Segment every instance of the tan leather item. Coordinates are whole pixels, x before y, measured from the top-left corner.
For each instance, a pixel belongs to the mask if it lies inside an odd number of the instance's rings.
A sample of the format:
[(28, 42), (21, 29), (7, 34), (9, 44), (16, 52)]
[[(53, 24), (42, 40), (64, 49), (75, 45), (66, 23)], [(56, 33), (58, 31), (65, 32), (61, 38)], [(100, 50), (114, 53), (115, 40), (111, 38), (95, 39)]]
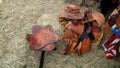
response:
[(34, 42), (40, 47), (36, 48), (39, 49), (45, 46), (46, 45), (53, 43), (58, 40), (58, 36), (52, 32), (48, 30), (47, 31), (45, 27), (44, 29), (42, 29), (37, 33), (33, 35), (33, 39), (34, 37), (36, 41)]
[[(63, 40), (68, 44), (66, 48), (66, 53), (64, 54), (69, 54), (75, 52), (79, 55), (78, 56), (86, 52), (90, 51), (91, 47), (91, 45), (93, 43), (95, 43), (93, 44), (98, 43), (99, 36), (100, 38), (102, 34), (102, 29), (101, 31), (102, 27), (102, 26), (104, 23), (105, 22), (104, 17), (102, 14), (95, 12), (93, 12), (92, 15), (94, 17), (90, 17), (92, 18), (96, 20), (96, 21), (91, 22), (93, 23), (93, 24), (92, 28), (95, 39), (95, 40), (92, 41), (92, 42), (91, 44), (91, 40), (88, 38), (88, 36), (85, 37), (83, 41), (79, 42), (82, 43), (78, 45), (76, 49), (74, 49), (77, 43), (79, 37), (79, 35), (80, 37), (83, 32), (84, 28), (84, 24), (80, 23), (77, 25), (73, 25), (72, 23), (70, 24), (66, 24), (72, 27), (69, 31), (69, 29), (65, 29), (64, 33), (63, 34)], [(89, 19), (88, 20), (89, 22)]]
[(52, 32), (52, 27), (51, 26), (47, 26), (43, 28), (39, 26), (35, 26), (37, 25), (33, 26), (32, 32), (34, 33), (32, 34), (28, 34), (27, 33), (26, 38), (30, 43), (29, 47), (34, 50), (39, 50), (40, 49), (46, 51), (50, 51), (54, 49), (54, 47), (53, 43), (57, 41), (58, 39), (58, 35)]
[[(92, 40), (93, 43), (96, 43), (98, 41), (99, 37), (101, 37), (103, 33), (102, 33), (102, 26), (105, 23), (105, 18), (104, 15), (98, 12), (87, 10), (83, 13), (80, 12), (80, 7), (78, 5), (75, 5), (75, 4), (68, 4), (67, 6), (65, 6), (65, 8), (63, 8), (62, 10), (60, 10), (60, 14), (61, 16), (60, 17), (66, 20), (67, 23), (64, 25), (65, 26), (65, 31), (63, 32), (63, 39), (65, 41), (65, 43), (67, 43), (67, 47), (66, 47), (66, 50), (64, 54), (70, 54), (70, 53), (76, 52), (78, 54), (78, 57), (80, 55), (87, 52), (90, 51), (91, 48), (91, 45), (92, 43), (91, 43), (91, 40)], [(86, 35), (82, 41), (80, 41), (79, 45), (76, 47), (76, 44), (78, 43), (78, 41), (83, 32), (84, 32), (84, 28), (86, 28), (86, 30), (85, 31), (87, 32), (87, 34), (89, 34), (89, 35)], [(90, 40), (91, 37), (90, 38), (88, 36), (92, 36), (92, 39)], [(61, 23), (62, 19), (59, 20)], [(93, 33), (94, 37), (92, 36), (92, 33)], [(85, 26), (88, 26), (88, 28), (85, 27)], [(87, 25), (84, 25), (84, 24), (87, 24)], [(93, 38), (94, 40), (92, 40)], [(93, 31), (91, 32), (91, 31)], [(95, 39), (94, 38), (95, 37)], [(90, 34), (91, 33), (91, 34)], [(75, 47), (76, 47), (76, 48)]]
[(60, 14), (62, 18), (63, 17), (73, 19), (81, 19), (85, 16), (80, 12), (80, 8), (79, 5), (71, 3), (72, 4), (67, 4), (64, 8), (60, 10)]
[[(80, 44), (76, 48), (75, 47), (77, 43), (76, 42), (72, 42), (72, 40), (69, 45), (68, 44), (66, 50), (65, 54), (70, 54), (70, 53), (73, 53), (76, 52), (79, 57), (80, 55), (85, 53), (91, 50), (91, 44), (90, 41), (88, 37), (84, 38), (84, 40), (82, 42), (80, 42)], [(75, 49), (74, 49), (75, 48)]]
[(81, 54), (85, 53), (91, 50), (91, 43), (89, 38), (87, 37), (83, 39), (85, 40), (82, 41), (81, 48)]
[(99, 27), (100, 27), (105, 23), (105, 19), (104, 15), (98, 12), (92, 12), (93, 19), (95, 19), (96, 20)]
[(54, 44), (49, 44), (41, 49), (44, 51), (51, 51), (55, 48)]
[[(70, 54), (70, 53), (76, 52), (78, 54), (79, 57), (82, 54), (89, 51), (91, 48), (90, 48), (90, 41), (88, 37), (85, 37), (84, 40), (81, 42), (82, 43), (77, 46), (76, 49), (75, 46), (76, 46), (78, 40), (79, 35), (81, 35), (83, 31), (84, 25), (83, 24), (79, 24), (80, 25), (74, 26), (74, 25), (71, 25), (72, 26), (72, 30), (69, 30), (69, 29), (65, 29), (64, 34), (63, 34), (63, 39), (68, 44), (66, 48), (66, 51), (65, 54)], [(78, 31), (77, 33), (76, 31)], [(72, 31), (73, 30), (73, 31)], [(86, 44), (87, 43), (87, 44)], [(74, 48), (75, 48), (75, 49)]]

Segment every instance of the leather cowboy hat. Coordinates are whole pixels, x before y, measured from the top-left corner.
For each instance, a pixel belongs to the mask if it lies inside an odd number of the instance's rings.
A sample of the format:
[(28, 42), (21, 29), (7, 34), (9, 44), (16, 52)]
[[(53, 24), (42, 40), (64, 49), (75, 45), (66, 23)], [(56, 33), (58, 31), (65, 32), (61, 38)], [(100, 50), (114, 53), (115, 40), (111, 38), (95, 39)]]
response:
[(26, 39), (30, 42), (29, 47), (33, 50), (40, 50), (38, 49), (45, 51), (52, 51), (55, 47), (53, 43), (57, 41), (58, 41), (58, 35), (53, 32), (52, 31), (52, 26), (48, 25), (44, 27), (38, 25), (34, 25), (36, 26), (33, 26), (32, 30), (32, 34), (28, 34), (26, 35)]
[(70, 3), (72, 4), (67, 4), (64, 8), (60, 10), (60, 16), (63, 17), (73, 19), (81, 19), (85, 16), (80, 12), (80, 7), (76, 4)]

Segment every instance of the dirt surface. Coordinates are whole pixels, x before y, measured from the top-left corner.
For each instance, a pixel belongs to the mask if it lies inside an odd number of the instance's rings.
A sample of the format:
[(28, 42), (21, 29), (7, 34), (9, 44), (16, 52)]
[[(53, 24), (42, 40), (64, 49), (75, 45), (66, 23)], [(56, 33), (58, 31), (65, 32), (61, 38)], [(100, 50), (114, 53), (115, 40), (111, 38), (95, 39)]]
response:
[[(98, 47), (96, 46), (92, 46), (92, 50), (89, 52), (81, 56), (77, 56), (77, 55), (73, 53), (69, 55), (65, 55), (59, 54), (56, 51), (65, 49), (66, 46), (61, 39), (61, 33), (63, 29), (63, 26), (60, 25), (57, 19), (58, 19), (59, 14), (59, 10), (68, 3), (71, 2), (75, 2), (79, 4), (81, 4), (81, 0), (0, 0), (1, 4), (0, 2), (0, 68), (39, 68), (40, 51), (34, 51), (30, 49), (29, 48), (29, 44), (25, 38), (25, 37), (27, 33), (31, 33), (31, 29), (33, 25), (38, 24), (44, 26), (49, 24), (53, 26), (54, 32), (56, 32), (59, 36), (60, 40), (59, 41), (55, 43), (55, 45), (57, 48), (57, 50), (55, 51), (49, 52), (45, 54), (45, 57), (44, 68), (111, 68), (116, 67), (120, 64), (115, 60), (117, 59), (107, 60), (105, 57), (104, 51), (102, 49), (98, 49)], [(96, 4), (92, 1), (85, 3), (84, 5), (93, 10), (99, 11), (99, 4)], [(86, 7), (82, 7), (83, 10)]]

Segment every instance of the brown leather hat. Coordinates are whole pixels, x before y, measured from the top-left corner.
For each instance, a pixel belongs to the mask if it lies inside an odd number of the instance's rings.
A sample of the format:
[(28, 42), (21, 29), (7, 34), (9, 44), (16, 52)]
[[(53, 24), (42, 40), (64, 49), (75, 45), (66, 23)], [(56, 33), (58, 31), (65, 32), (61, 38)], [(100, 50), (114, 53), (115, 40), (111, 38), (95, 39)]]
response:
[(73, 19), (82, 19), (84, 16), (85, 15), (80, 12), (80, 7), (76, 4), (70, 3), (72, 4), (67, 4), (64, 8), (60, 10), (60, 16), (63, 17)]
[(34, 50), (40, 50), (38, 49), (42, 50), (47, 51), (52, 51), (55, 47), (53, 43), (58, 41), (58, 39), (59, 39), (57, 34), (52, 31), (52, 26), (48, 25), (44, 27), (38, 25), (34, 25), (36, 26), (33, 26), (32, 30), (33, 34), (28, 34), (26, 35), (26, 39), (30, 42), (29, 47)]

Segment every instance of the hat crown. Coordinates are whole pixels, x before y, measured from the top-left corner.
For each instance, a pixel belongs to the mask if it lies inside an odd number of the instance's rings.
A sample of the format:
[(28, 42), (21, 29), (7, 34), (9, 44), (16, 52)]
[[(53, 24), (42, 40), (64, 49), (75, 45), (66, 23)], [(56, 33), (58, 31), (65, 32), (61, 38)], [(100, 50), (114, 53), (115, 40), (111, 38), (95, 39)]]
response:
[(70, 4), (66, 6), (65, 10), (67, 13), (74, 14), (79, 14), (80, 13), (80, 9), (78, 5)]
[(61, 17), (63, 17), (73, 19), (81, 19), (85, 16), (80, 12), (80, 8), (79, 5), (75, 4), (70, 4), (66, 5), (62, 10), (61, 8), (60, 13)]

